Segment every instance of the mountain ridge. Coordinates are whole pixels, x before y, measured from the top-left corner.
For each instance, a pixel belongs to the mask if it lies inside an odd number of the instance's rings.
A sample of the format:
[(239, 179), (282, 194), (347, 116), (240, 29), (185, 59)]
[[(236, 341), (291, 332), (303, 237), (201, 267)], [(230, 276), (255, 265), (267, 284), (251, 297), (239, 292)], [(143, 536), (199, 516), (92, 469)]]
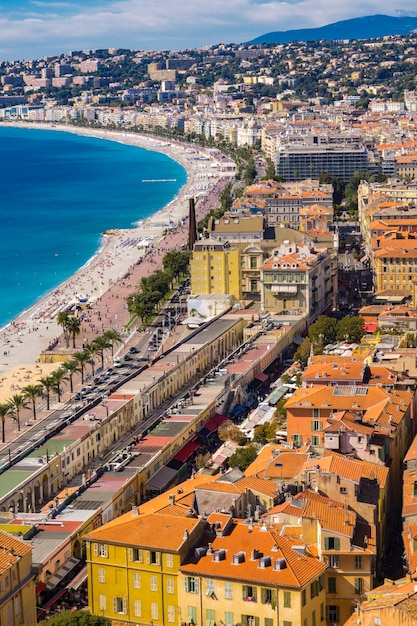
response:
[(267, 43), (278, 44), (299, 41), (370, 39), (393, 35), (407, 35), (412, 33), (417, 30), (417, 17), (409, 16), (394, 17), (380, 14), (367, 16), (340, 21), (316, 28), (312, 28), (283, 31), (272, 31), (245, 43), (250, 44), (263, 44)]

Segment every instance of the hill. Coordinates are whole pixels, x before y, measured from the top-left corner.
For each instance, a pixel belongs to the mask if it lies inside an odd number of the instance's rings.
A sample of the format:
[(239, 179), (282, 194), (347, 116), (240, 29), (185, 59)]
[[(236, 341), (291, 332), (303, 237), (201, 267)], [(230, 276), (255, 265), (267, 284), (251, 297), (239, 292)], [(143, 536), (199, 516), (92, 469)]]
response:
[(270, 43), (277, 44), (298, 41), (339, 40), (365, 39), (378, 38), (390, 35), (405, 35), (412, 34), (417, 28), (417, 17), (395, 17), (384, 15), (374, 15), (363, 17), (350, 19), (341, 21), (317, 28), (270, 32), (254, 39), (246, 43), (253, 44), (261, 44)]

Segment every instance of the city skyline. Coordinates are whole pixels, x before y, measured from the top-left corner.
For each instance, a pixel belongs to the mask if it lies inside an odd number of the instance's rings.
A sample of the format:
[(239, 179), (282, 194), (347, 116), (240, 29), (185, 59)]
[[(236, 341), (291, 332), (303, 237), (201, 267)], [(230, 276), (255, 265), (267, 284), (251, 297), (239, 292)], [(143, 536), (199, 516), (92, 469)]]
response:
[(290, 0), (286, 2), (262, 0), (236, 0), (226, 3), (215, 0), (209, 5), (191, 0), (184, 2), (162, 0), (158, 3), (147, 3), (143, 0), (72, 0), (68, 1), (24, 0), (17, 6), (14, 0), (3, 0), (0, 22), (0, 59), (9, 61), (39, 58), (67, 53), (72, 50), (117, 47), (148, 50), (175, 50), (200, 47), (222, 43), (239, 43), (247, 41), (269, 32), (321, 26), (346, 19), (376, 14), (399, 15), (415, 13), (415, 3), (410, 0), (403, 0), (400, 9), (394, 10), (388, 1), (377, 2), (373, 0), (353, 1), (342, 5), (326, 0)]

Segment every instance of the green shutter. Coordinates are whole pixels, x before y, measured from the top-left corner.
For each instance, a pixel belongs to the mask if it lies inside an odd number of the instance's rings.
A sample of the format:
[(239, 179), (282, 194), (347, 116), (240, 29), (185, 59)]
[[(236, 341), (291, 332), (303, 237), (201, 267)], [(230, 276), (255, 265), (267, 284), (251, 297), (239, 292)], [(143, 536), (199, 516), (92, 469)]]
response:
[(255, 615), (255, 626), (260, 626), (260, 622), (259, 617), (256, 617)]
[(335, 550), (339, 550), (340, 548), (340, 539), (338, 538), (334, 538), (334, 548)]
[(266, 602), (266, 591), (268, 591), (264, 588), (261, 588), (261, 601), (264, 605)]
[(185, 592), (188, 592), (189, 591), (189, 587), (188, 578), (187, 575), (184, 579)]
[(248, 586), (244, 585), (242, 587), (242, 599), (245, 601), (248, 596), (247, 587)]
[(329, 550), (329, 538), (326, 537), (324, 540), (324, 542), (325, 550)]

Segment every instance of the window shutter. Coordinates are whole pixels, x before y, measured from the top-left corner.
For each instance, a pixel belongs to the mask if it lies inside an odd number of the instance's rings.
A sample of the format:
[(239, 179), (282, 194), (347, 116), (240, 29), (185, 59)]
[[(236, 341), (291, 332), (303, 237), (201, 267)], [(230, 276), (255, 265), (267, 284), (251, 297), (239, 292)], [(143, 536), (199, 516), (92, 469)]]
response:
[(127, 614), (127, 599), (124, 598), (123, 601), (123, 613), (126, 614)]
[(261, 601), (264, 605), (266, 602), (266, 590), (265, 588), (261, 588)]
[(93, 550), (94, 556), (98, 556), (98, 544), (94, 543), (93, 546)]
[(255, 615), (255, 626), (260, 626), (260, 621), (259, 617), (256, 617)]
[(311, 431), (315, 431), (315, 422), (313, 421), (310, 422), (310, 427)]
[(140, 549), (138, 551), (138, 559), (139, 563), (143, 563), (143, 551), (144, 550)]
[(146, 551), (146, 564), (150, 564), (150, 552), (148, 551)]
[(159, 552), (157, 552), (156, 555), (156, 564), (159, 565), (160, 565), (160, 560), (161, 556)]
[(113, 611), (116, 615), (117, 611), (117, 598), (113, 598)]
[(339, 550), (340, 546), (340, 540), (339, 538), (335, 538), (334, 541), (334, 548), (335, 550)]
[(185, 577), (184, 580), (185, 592), (188, 592), (189, 590), (189, 588), (188, 577)]
[(129, 560), (132, 562), (134, 560), (133, 555), (133, 549), (130, 548), (129, 551)]
[(326, 537), (324, 540), (324, 542), (325, 550), (329, 550), (329, 538)]
[(242, 599), (245, 600), (246, 600), (248, 594), (247, 593), (247, 587), (248, 586), (244, 585), (242, 587)]
[(258, 588), (254, 587), (252, 589), (252, 595), (254, 599), (255, 602), (257, 599), (257, 589)]
[(195, 593), (198, 594), (199, 592), (199, 581), (196, 577), (195, 582)]

